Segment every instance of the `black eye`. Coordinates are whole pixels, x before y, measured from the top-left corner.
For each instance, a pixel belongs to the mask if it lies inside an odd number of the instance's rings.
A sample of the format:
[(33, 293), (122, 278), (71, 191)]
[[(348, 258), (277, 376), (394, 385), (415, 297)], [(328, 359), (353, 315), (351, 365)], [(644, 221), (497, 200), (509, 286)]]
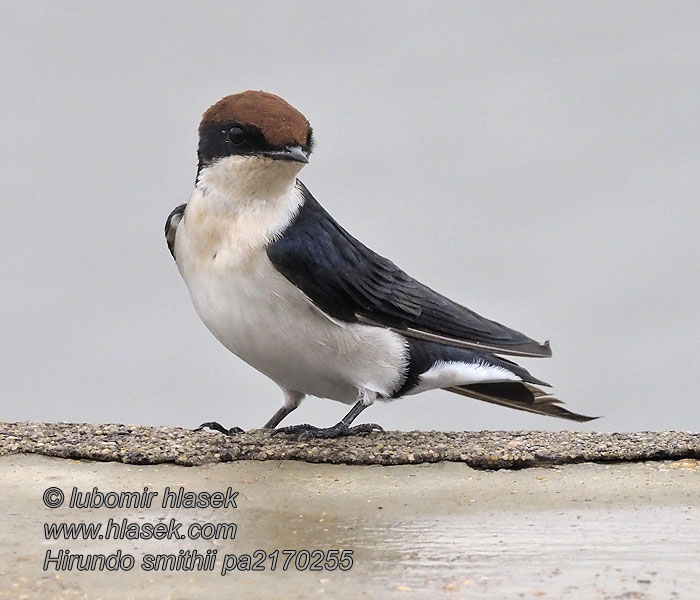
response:
[(228, 134), (229, 140), (236, 145), (240, 145), (245, 142), (247, 138), (247, 134), (245, 130), (241, 127), (237, 126), (233, 126), (229, 129)]

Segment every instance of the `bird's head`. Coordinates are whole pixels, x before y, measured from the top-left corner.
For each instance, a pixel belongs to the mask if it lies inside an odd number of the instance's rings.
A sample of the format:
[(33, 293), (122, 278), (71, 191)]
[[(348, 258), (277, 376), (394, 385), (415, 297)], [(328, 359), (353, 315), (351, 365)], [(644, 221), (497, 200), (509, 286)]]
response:
[(263, 91), (246, 91), (222, 98), (204, 113), (199, 127), (198, 166), (198, 180), (206, 173), (208, 178), (213, 177), (223, 183), (225, 179), (236, 178), (246, 180), (248, 187), (266, 187), (290, 178), (292, 182), (300, 170), (307, 162), (312, 149), (312, 129), (305, 116), (280, 97)]

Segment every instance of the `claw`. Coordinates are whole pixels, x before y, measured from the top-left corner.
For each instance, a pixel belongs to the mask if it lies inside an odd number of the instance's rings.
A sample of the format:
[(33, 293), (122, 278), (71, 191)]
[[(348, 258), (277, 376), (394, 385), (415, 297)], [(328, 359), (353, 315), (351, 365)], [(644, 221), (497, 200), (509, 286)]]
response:
[(233, 435), (241, 433), (245, 433), (243, 429), (239, 427), (235, 427), (227, 428), (223, 427), (220, 423), (214, 421), (210, 422), (205, 422), (200, 425), (192, 431), (201, 431), (205, 429), (208, 429), (222, 433), (225, 435)]

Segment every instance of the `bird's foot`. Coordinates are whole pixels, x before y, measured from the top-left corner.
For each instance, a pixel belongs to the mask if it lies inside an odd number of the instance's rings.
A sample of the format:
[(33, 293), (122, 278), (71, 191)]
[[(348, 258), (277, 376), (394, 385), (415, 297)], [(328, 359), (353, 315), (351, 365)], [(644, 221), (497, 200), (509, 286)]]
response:
[(309, 424), (303, 424), (279, 428), (275, 429), (271, 435), (286, 434), (295, 436), (300, 441), (314, 438), (321, 439), (330, 439), (347, 436), (370, 433), (374, 431), (384, 431), (380, 425), (373, 423), (367, 423), (351, 427), (342, 422), (328, 428), (321, 428), (313, 426)]
[(208, 429), (222, 433), (226, 435), (233, 435), (245, 432), (242, 428), (238, 427), (225, 428), (218, 422), (213, 421), (211, 422), (205, 422), (200, 425), (192, 431), (201, 431), (205, 429)]

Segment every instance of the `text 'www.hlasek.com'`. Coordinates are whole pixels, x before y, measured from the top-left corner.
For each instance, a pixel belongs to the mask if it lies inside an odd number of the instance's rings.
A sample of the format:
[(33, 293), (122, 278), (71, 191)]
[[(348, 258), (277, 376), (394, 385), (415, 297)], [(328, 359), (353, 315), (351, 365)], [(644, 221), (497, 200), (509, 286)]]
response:
[[(145, 487), (140, 491), (103, 492), (95, 487), (88, 491), (81, 491), (74, 487), (66, 495), (60, 487), (49, 487), (43, 493), (43, 504), (50, 509), (66, 508), (78, 511), (107, 510), (130, 510), (143, 511), (136, 517), (111, 517), (99, 522), (74, 521), (44, 522), (44, 537), (47, 542), (74, 541), (99, 543), (101, 552), (75, 552), (65, 548), (53, 548), (46, 550), (43, 563), (43, 571), (130, 571), (135, 568), (148, 572), (196, 571), (201, 572), (216, 572), (223, 576), (240, 571), (349, 571), (353, 565), (353, 549), (257, 549), (248, 553), (227, 552), (216, 548), (179, 548), (175, 551), (134, 553), (125, 549), (103, 550), (105, 543), (114, 540), (123, 541), (169, 541), (177, 544), (190, 540), (205, 543), (214, 540), (234, 541), (237, 533), (237, 523), (229, 521), (186, 522), (173, 517), (163, 517), (163, 511), (197, 510), (232, 515), (238, 508), (237, 499), (240, 494), (229, 487), (224, 491), (208, 492), (191, 492), (182, 487), (167, 487), (157, 492)], [(157, 510), (160, 517), (154, 521), (147, 521), (147, 509)]]

